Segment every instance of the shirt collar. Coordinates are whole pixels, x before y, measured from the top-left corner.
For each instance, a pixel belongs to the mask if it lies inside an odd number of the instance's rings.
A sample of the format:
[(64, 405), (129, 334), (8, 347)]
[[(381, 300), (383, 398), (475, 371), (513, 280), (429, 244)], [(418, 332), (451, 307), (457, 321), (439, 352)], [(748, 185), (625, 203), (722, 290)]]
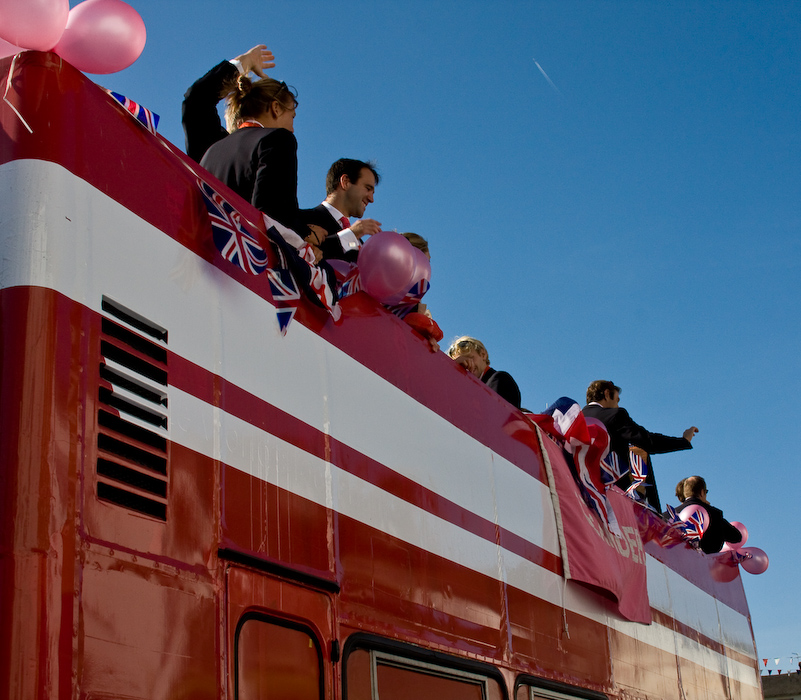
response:
[(345, 216), (340, 212), (328, 202), (324, 200), (322, 204), (326, 209), (334, 218), (338, 222)]

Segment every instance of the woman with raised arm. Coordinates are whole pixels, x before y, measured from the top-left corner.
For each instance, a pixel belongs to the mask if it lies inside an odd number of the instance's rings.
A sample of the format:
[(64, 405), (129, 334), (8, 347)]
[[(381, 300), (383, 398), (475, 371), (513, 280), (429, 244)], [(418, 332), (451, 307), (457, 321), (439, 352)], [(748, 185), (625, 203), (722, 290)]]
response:
[[(293, 125), (297, 104), (296, 93), (284, 83), (266, 76), (265, 70), (274, 66), (273, 56), (263, 44), (232, 60), (220, 63), (197, 81), (185, 94), (182, 119), (186, 137), (187, 153), (210, 172), (258, 209), (285, 226), (294, 230), (315, 248), (326, 234), (298, 221), (297, 181), (297, 145)], [(226, 122), (229, 130), (223, 128), (216, 110), (217, 102), (226, 98)], [(251, 71), (260, 77), (254, 81), (248, 76)]]
[(187, 154), (194, 160), (199, 163), (210, 146), (227, 136), (228, 132), (221, 122), (217, 110), (218, 103), (223, 99), (225, 86), (235, 80), (241, 75), (248, 76), (251, 72), (261, 78), (267, 77), (266, 70), (275, 66), (273, 53), (263, 44), (254, 47), (247, 52), (230, 60), (223, 61), (215, 66), (193, 84), (185, 93), (182, 108), (182, 124), (184, 129)]

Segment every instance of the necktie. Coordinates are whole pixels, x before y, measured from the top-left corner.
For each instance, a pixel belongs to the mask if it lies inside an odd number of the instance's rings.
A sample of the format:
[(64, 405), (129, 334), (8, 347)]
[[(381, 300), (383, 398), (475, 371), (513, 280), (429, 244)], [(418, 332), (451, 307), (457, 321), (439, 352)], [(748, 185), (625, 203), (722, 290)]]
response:
[(343, 229), (350, 228), (350, 222), (348, 217), (344, 216), (339, 219)]

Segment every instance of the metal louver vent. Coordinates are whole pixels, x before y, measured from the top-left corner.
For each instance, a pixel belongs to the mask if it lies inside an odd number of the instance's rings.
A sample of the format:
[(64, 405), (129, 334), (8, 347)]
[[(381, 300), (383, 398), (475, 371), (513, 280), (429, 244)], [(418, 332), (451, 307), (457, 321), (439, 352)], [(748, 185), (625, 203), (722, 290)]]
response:
[(96, 479), (98, 498), (163, 521), (167, 520), (168, 475), (168, 401), (167, 330), (104, 296), (102, 301), (100, 381), (98, 391), (98, 415)]

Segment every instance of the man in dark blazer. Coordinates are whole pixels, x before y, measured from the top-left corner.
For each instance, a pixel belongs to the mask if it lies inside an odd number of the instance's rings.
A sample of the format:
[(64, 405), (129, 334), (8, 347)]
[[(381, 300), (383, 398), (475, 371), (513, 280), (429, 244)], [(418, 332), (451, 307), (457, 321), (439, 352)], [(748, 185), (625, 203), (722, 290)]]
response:
[[(621, 470), (627, 471), (616, 484), (625, 490), (632, 482), (628, 470), (630, 445), (640, 448), (650, 455), (692, 449), (691, 439), (699, 430), (694, 426), (685, 430), (682, 437), (672, 437), (650, 432), (633, 421), (626, 409), (619, 407), (620, 388), (610, 381), (598, 380), (591, 383), (587, 391), (587, 405), (581, 410), (585, 416), (598, 419), (605, 425), (610, 437), (610, 451), (617, 454)], [(649, 458), (648, 463), (649, 468), (645, 484), (647, 502), (658, 512), (662, 511), (652, 467)]]
[[(303, 223), (316, 225), (326, 229), (327, 235), (321, 246), (324, 259), (342, 259), (352, 262), (356, 261), (363, 236), (378, 233), (381, 229), (381, 223), (373, 219), (362, 219), (366, 207), (374, 201), (373, 195), (380, 178), (374, 167), (369, 163), (354, 159), (342, 158), (333, 163), (326, 176), (326, 200), (313, 209), (301, 210), (300, 219)], [(351, 217), (361, 219), (355, 222), (349, 222)]]
[(684, 509), (694, 505), (702, 507), (708, 513), (708, 523), (700, 541), (701, 550), (708, 554), (720, 552), (725, 542), (736, 544), (742, 541), (742, 533), (724, 518), (722, 510), (710, 505), (707, 496), (708, 492), (705, 480), (699, 476), (693, 476), (683, 479), (684, 493), (683, 503), (675, 510), (680, 513)]
[(517, 384), (510, 374), (504, 371), (498, 371), (490, 367), (488, 353), (482, 342), (475, 338), (464, 336), (451, 343), (448, 353), (455, 362), (463, 367), (516, 408), (521, 409), (521, 394)]

